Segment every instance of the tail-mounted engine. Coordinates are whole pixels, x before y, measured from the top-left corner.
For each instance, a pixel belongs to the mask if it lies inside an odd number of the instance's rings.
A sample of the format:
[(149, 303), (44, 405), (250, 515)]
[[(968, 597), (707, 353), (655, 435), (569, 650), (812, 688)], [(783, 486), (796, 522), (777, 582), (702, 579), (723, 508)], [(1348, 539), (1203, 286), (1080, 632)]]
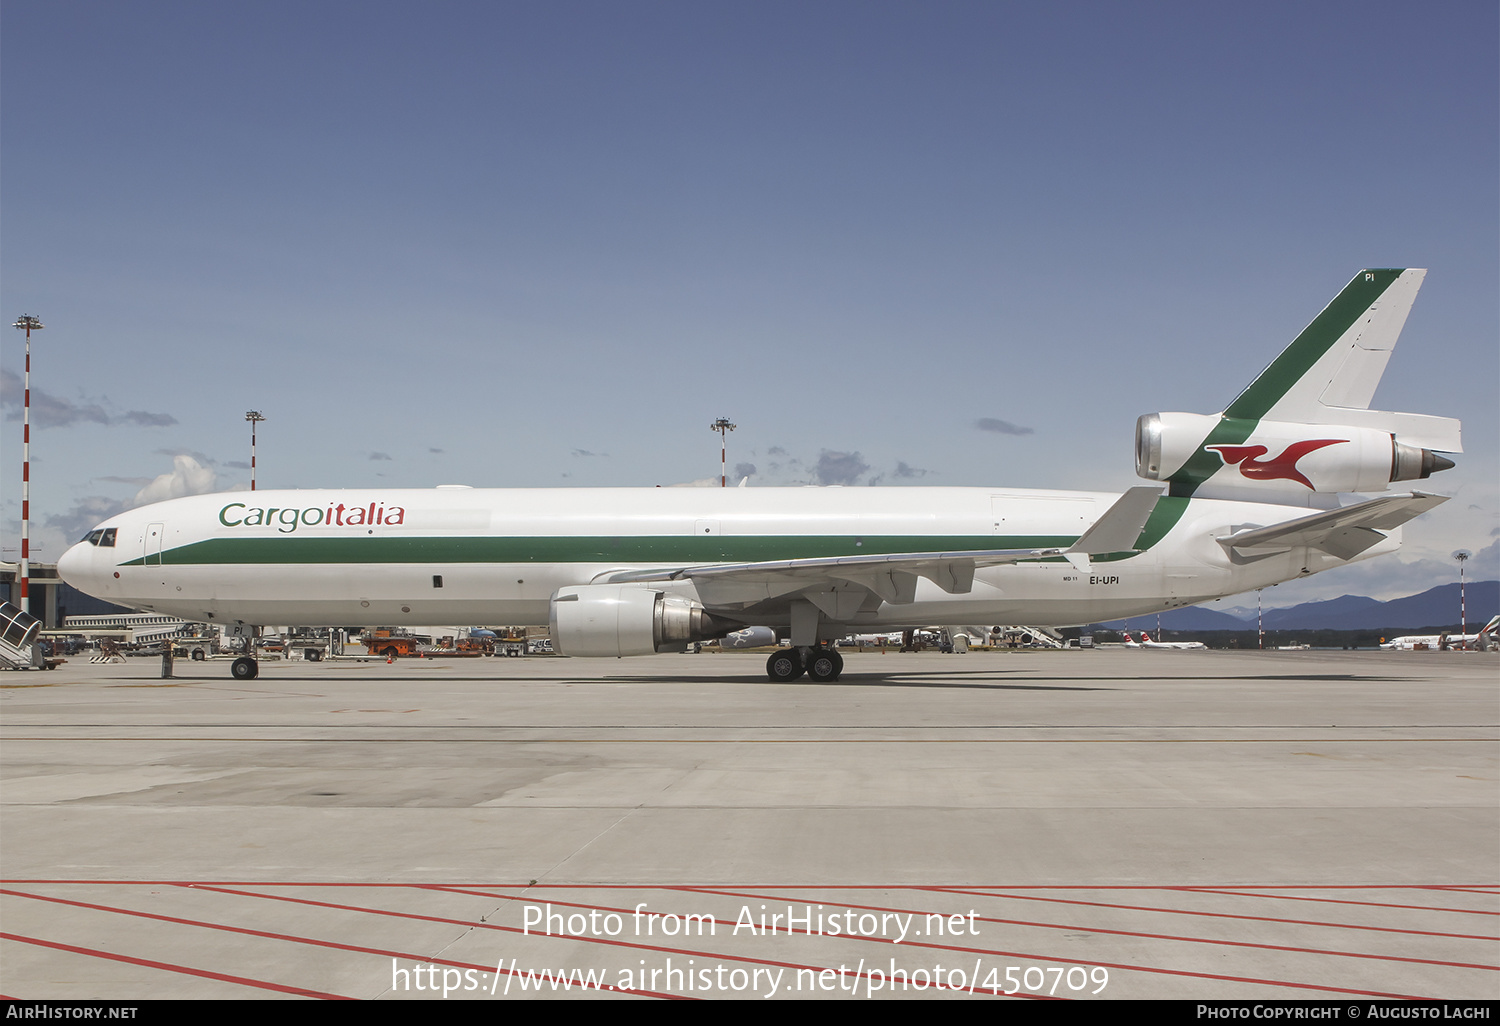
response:
[(687, 644), (717, 638), (743, 626), (714, 616), (696, 601), (635, 584), (606, 584), (562, 587), (553, 595), (550, 607), (550, 630), (555, 650), (566, 656), (599, 657), (646, 655), (657, 652), (685, 650)]
[(1243, 420), (1221, 415), (1211, 416), (1183, 413), (1159, 413), (1139, 417), (1136, 432), (1136, 472), (1145, 479), (1172, 482), (1172, 494), (1191, 494), (1212, 477), (1215, 486), (1240, 493), (1306, 491), (1329, 493), (1384, 491), (1391, 482), (1424, 479), (1455, 464), (1430, 450), (1400, 442), (1395, 435), (1375, 428)]

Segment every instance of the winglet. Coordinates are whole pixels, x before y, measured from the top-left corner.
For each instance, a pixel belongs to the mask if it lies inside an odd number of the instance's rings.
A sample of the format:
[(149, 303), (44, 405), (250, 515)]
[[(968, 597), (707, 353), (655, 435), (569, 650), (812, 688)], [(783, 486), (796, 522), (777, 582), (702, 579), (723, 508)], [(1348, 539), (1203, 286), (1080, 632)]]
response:
[(1160, 489), (1149, 486), (1139, 486), (1126, 491), (1070, 548), (1055, 553), (1061, 555), (1080, 573), (1087, 573), (1090, 568), (1089, 556), (1112, 552), (1138, 551), (1136, 544), (1161, 494)]

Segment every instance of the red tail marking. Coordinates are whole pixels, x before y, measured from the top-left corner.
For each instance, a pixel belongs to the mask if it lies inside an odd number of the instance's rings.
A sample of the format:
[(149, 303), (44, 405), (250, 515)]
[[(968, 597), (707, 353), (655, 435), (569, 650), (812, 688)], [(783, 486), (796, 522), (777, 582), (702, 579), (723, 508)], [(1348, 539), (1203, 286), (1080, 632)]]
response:
[(1205, 447), (1218, 453), (1226, 466), (1239, 465), (1241, 475), (1254, 480), (1273, 480), (1284, 479), (1298, 482), (1315, 491), (1311, 481), (1296, 468), (1296, 463), (1303, 457), (1319, 449), (1336, 444), (1345, 444), (1348, 439), (1321, 439), (1295, 442), (1287, 446), (1281, 454), (1269, 460), (1257, 459), (1269, 451), (1264, 445), (1214, 445)]

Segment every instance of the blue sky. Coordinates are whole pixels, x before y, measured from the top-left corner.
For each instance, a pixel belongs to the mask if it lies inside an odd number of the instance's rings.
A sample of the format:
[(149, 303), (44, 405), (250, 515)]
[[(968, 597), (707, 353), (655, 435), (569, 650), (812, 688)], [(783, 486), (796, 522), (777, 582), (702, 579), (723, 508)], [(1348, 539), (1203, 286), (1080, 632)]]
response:
[[(34, 350), (33, 540), (46, 561), (106, 512), (163, 490), (223, 489), (248, 481), (247, 409), (261, 409), (261, 487), (652, 485), (718, 477), (717, 416), (734, 419), (729, 465), (754, 465), (753, 483), (829, 482), (1122, 489), (1133, 484), (1133, 420), (1147, 411), (1219, 411), (1362, 266), (1431, 268), (1375, 405), (1463, 418), (1467, 455), (1432, 485), (1455, 499), (1408, 528), (1406, 553), (1267, 592), (1276, 605), (1353, 591), (1387, 597), (1451, 580), (1451, 550), (1485, 551), (1469, 570), (1497, 576), (1500, 217), (1500, 17), (1493, 3), (1146, 4), (892, 3), (80, 3), (7, 0), (0, 9), (0, 314), (44, 319)], [(7, 418), (0, 450), (6, 558), (18, 547), (20, 426)], [(13, 330), (0, 350), (11, 417), (23, 350)]]

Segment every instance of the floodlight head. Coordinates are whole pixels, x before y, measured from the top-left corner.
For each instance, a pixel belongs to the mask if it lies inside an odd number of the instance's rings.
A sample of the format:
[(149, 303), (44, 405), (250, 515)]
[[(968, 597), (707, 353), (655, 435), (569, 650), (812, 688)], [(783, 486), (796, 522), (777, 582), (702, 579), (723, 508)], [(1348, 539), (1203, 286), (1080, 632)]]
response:
[(41, 330), (44, 326), (38, 318), (32, 315), (23, 315), (14, 322), (13, 327), (17, 329), (28, 331), (28, 335), (31, 330)]

